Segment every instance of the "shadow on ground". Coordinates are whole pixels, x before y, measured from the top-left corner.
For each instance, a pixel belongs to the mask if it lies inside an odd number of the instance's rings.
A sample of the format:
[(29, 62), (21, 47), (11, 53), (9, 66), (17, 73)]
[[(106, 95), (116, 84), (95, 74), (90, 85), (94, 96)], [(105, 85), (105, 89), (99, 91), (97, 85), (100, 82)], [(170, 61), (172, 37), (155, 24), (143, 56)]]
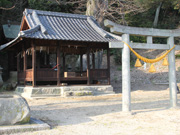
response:
[[(87, 101), (69, 102), (57, 103), (45, 104), (47, 105), (33, 106), (31, 107), (31, 111), (32, 117), (42, 120), (47, 123), (53, 128), (57, 126), (72, 125), (73, 125), (90, 122), (94, 120), (91, 118), (98, 116), (106, 114), (117, 113), (121, 113), (122, 109), (122, 106), (121, 99), (117, 99), (109, 100)], [(132, 103), (132, 109), (135, 114), (139, 113), (143, 113), (155, 111), (159, 111), (167, 109), (169, 106), (169, 100), (160, 100), (156, 99), (159, 101), (153, 101), (136, 103)]]

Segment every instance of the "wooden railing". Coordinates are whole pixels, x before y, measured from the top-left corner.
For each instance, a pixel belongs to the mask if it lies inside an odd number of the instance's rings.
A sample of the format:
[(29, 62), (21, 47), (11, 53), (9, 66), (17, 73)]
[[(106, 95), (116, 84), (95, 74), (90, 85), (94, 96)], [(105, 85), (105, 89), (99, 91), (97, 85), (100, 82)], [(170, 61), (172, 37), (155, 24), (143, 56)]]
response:
[(108, 70), (106, 69), (91, 69), (90, 72), (90, 78), (93, 79), (107, 79), (108, 77)]
[(25, 71), (19, 71), (18, 73), (18, 77), (20, 81), (24, 81), (24, 80), (28, 81), (32, 81), (32, 69), (28, 69)]
[(25, 72), (25, 80), (28, 81), (32, 81), (32, 69), (27, 69)]
[[(57, 79), (57, 71), (55, 71), (51, 69), (37, 69), (36, 76), (36, 80), (39, 81), (56, 81)], [(20, 81), (25, 81), (23, 80), (28, 81), (32, 81), (32, 69), (28, 69), (25, 71), (19, 71), (18, 73), (18, 77)]]
[(36, 77), (37, 81), (57, 81), (57, 71), (50, 69), (37, 69), (37, 72)]
[[(57, 71), (50, 69), (37, 69), (36, 74), (36, 81), (57, 81)], [(108, 79), (108, 70), (106, 69), (91, 69), (90, 72), (90, 79), (94, 80), (95, 79)], [(25, 72), (23, 71), (18, 72), (18, 77), (20, 81), (32, 81), (32, 69), (27, 69)], [(76, 73), (76, 76), (72, 78), (72, 77), (70, 78), (66, 77), (68, 78), (61, 77), (61, 79), (65, 81), (72, 80), (87, 80), (87, 72), (83, 72), (82, 74), (78, 73)]]

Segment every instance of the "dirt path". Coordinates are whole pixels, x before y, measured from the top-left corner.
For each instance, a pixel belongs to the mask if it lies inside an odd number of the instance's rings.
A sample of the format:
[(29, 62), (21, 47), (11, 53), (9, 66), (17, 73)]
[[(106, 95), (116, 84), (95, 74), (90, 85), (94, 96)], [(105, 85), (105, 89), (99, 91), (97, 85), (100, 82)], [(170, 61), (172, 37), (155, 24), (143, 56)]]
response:
[[(171, 134), (176, 135), (180, 134), (180, 109), (169, 109), (169, 92), (168, 88), (163, 90), (155, 91), (151, 90), (145, 91), (141, 90), (137, 90), (132, 92), (132, 111), (133, 115), (128, 115), (121, 112), (122, 105), (121, 94), (108, 96), (91, 97), (69, 98), (52, 98), (40, 99), (28, 100), (31, 110), (31, 116), (35, 118), (40, 119), (46, 122), (53, 127), (51, 130), (44, 131), (40, 131), (25, 133), (19, 133), (16, 135), (81, 135), (153, 135), (169, 135)], [(180, 95), (178, 95), (178, 99), (180, 99)], [(180, 100), (178, 100), (179, 105)]]

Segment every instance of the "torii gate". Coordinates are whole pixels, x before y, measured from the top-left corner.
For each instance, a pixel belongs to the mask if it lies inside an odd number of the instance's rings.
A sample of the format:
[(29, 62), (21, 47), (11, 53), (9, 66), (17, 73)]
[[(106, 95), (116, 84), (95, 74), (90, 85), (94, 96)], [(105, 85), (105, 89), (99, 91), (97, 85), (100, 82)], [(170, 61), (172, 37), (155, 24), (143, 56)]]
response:
[[(133, 48), (138, 49), (157, 49), (166, 50), (172, 48), (174, 45), (174, 37), (180, 37), (180, 30), (176, 29), (177, 30), (168, 30), (149, 28), (142, 28), (125, 26), (117, 24), (109, 20), (105, 20), (104, 23), (106, 27), (109, 27), (111, 32), (115, 34), (122, 35), (122, 41), (126, 42), (128, 44)], [(130, 66), (130, 49), (122, 42), (112, 42), (108, 44), (110, 48), (121, 48), (123, 49), (122, 54), (122, 111), (125, 112), (130, 112), (131, 110), (131, 95)], [(175, 50), (180, 50), (180, 45), (176, 45), (175, 49), (174, 49), (168, 54), (169, 66), (169, 78), (170, 98), (170, 107), (177, 107), (177, 87), (176, 78), (175, 57)], [(147, 43), (131, 43), (129, 39), (130, 35), (145, 36), (147, 37)], [(153, 37), (160, 37), (167, 38), (167, 44), (153, 44)]]

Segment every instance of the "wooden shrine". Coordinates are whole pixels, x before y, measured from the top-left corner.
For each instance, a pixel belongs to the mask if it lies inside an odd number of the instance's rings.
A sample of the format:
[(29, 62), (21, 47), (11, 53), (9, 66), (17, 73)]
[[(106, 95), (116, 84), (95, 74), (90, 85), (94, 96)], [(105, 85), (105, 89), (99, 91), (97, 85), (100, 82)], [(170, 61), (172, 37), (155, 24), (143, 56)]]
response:
[[(74, 14), (69, 14), (36, 10), (29, 9), (25, 9), (23, 18), (21, 24), (21, 28), (18, 37), (12, 41), (0, 47), (1, 51), (5, 50), (6, 51), (10, 50), (16, 52), (17, 56), (17, 61), (18, 83), (19, 84), (36, 86), (37, 85), (50, 85), (55, 83), (59, 86), (63, 84), (71, 84), (71, 82), (75, 82), (75, 84), (83, 84), (92, 85), (99, 84), (97, 80), (107, 80), (105, 84), (110, 84), (110, 63), (109, 42), (118, 42), (118, 40), (111, 34), (105, 31), (101, 28), (93, 17), (89, 16), (80, 15)], [(78, 57), (80, 58), (78, 70), (70, 71), (67, 70), (66, 59), (67, 54)], [(96, 68), (95, 61), (95, 54), (100, 51), (104, 51), (107, 55), (107, 67), (100, 68)], [(83, 64), (83, 55), (87, 55), (86, 60), (87, 62)], [(86, 64), (87, 69), (83, 70), (83, 65)]]

